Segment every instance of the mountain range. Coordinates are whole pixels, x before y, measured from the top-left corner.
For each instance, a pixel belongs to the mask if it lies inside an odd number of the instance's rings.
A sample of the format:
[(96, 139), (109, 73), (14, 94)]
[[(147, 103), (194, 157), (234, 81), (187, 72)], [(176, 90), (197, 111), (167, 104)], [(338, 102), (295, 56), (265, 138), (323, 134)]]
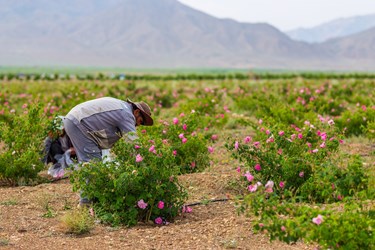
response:
[(289, 69), (304, 69), (375, 70), (374, 54), (375, 38), (375, 29), (370, 29), (342, 38), (333, 39), (323, 43), (313, 44), (294, 40), (276, 28), (266, 23), (241, 23), (231, 19), (219, 19), (189, 7), (175, 0), (44, 0), (0, 0), (0, 65), (57, 65), (106, 66), (147, 68), (206, 67)]
[(308, 42), (311, 43), (319, 43), (324, 42), (330, 39), (339, 38), (355, 34), (375, 27), (375, 13), (370, 15), (357, 16), (353, 17), (336, 19), (311, 28), (300, 28), (285, 32), (288, 36), (295, 40)]

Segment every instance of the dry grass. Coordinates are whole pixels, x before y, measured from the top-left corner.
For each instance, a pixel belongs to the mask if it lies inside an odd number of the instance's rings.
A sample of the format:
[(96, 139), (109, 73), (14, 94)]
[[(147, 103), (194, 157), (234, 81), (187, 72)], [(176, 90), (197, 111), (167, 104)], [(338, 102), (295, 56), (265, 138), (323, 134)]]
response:
[(72, 210), (65, 214), (61, 219), (61, 226), (64, 232), (66, 233), (70, 233), (78, 235), (80, 235), (88, 233), (95, 227), (95, 223), (94, 218), (90, 213), (88, 208), (79, 208)]

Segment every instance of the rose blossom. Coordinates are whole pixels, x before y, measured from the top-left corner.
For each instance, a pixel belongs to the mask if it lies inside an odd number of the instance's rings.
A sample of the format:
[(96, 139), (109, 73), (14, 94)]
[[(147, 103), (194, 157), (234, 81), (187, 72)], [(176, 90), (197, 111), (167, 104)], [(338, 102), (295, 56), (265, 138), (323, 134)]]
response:
[(253, 181), (254, 177), (254, 176), (251, 175), (249, 171), (248, 171), (242, 176), (245, 176), (249, 182)]
[(312, 219), (312, 222), (316, 224), (316, 225), (320, 225), (324, 220), (323, 221), (323, 216), (319, 214), (318, 216)]
[(250, 136), (246, 136), (244, 139), (244, 143), (248, 143), (251, 142), (252, 138)]
[(143, 157), (139, 154), (137, 154), (136, 157), (136, 162), (140, 162), (143, 161)]
[(255, 192), (257, 189), (257, 184), (253, 185), (249, 185), (248, 187), (248, 190), (251, 192)]
[(159, 225), (160, 225), (164, 222), (163, 221), (161, 217), (157, 217), (154, 222)]
[(164, 202), (163, 201), (159, 201), (157, 206), (159, 209), (163, 209), (164, 207)]
[(191, 213), (192, 212), (192, 208), (188, 206), (183, 206), (182, 208), (182, 212), (185, 213)]
[(265, 185), (265, 192), (270, 193), (274, 192), (273, 191), (274, 182), (270, 180), (271, 181), (268, 181)]
[(260, 164), (256, 164), (254, 167), (255, 170), (257, 171), (261, 171), (261, 167)]
[(137, 204), (139, 208), (144, 209), (146, 208), (148, 204), (143, 201), (145, 200), (142, 199), (140, 200), (139, 200)]

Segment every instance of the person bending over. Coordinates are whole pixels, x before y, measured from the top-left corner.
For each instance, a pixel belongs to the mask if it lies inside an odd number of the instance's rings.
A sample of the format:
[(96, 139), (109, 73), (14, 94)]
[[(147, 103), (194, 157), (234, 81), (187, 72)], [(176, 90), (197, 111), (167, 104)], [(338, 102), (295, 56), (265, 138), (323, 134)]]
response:
[[(64, 119), (64, 128), (72, 143), (79, 162), (88, 162), (96, 159), (101, 161), (102, 155), (102, 150), (111, 148), (120, 138), (125, 137), (131, 140), (138, 138), (136, 134), (136, 127), (141, 125), (148, 126), (153, 125), (153, 121), (150, 108), (148, 104), (144, 102), (134, 102), (128, 99), (125, 101), (110, 97), (100, 98), (84, 102), (71, 109)], [(91, 202), (86, 198), (80, 196), (80, 205), (86, 205)]]

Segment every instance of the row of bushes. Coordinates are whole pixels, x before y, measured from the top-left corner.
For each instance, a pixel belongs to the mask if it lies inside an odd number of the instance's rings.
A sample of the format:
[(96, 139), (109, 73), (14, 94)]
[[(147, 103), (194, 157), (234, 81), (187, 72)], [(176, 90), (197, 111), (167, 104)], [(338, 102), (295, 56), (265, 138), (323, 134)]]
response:
[(59, 73), (40, 74), (6, 73), (0, 74), (0, 80), (45, 80), (49, 81), (58, 80), (140, 80), (157, 81), (164, 80), (162, 81), (177, 80), (231, 80), (235, 79), (239, 80), (256, 79), (272, 80), (279, 79), (294, 79), (298, 78), (319, 80), (320, 79), (336, 79), (340, 80), (347, 79), (375, 79), (375, 74), (371, 73), (322, 73), (318, 72), (314, 73), (261, 73), (248, 72), (244, 73), (202, 73), (180, 74), (106, 74), (102, 73), (94, 74), (57, 74)]

